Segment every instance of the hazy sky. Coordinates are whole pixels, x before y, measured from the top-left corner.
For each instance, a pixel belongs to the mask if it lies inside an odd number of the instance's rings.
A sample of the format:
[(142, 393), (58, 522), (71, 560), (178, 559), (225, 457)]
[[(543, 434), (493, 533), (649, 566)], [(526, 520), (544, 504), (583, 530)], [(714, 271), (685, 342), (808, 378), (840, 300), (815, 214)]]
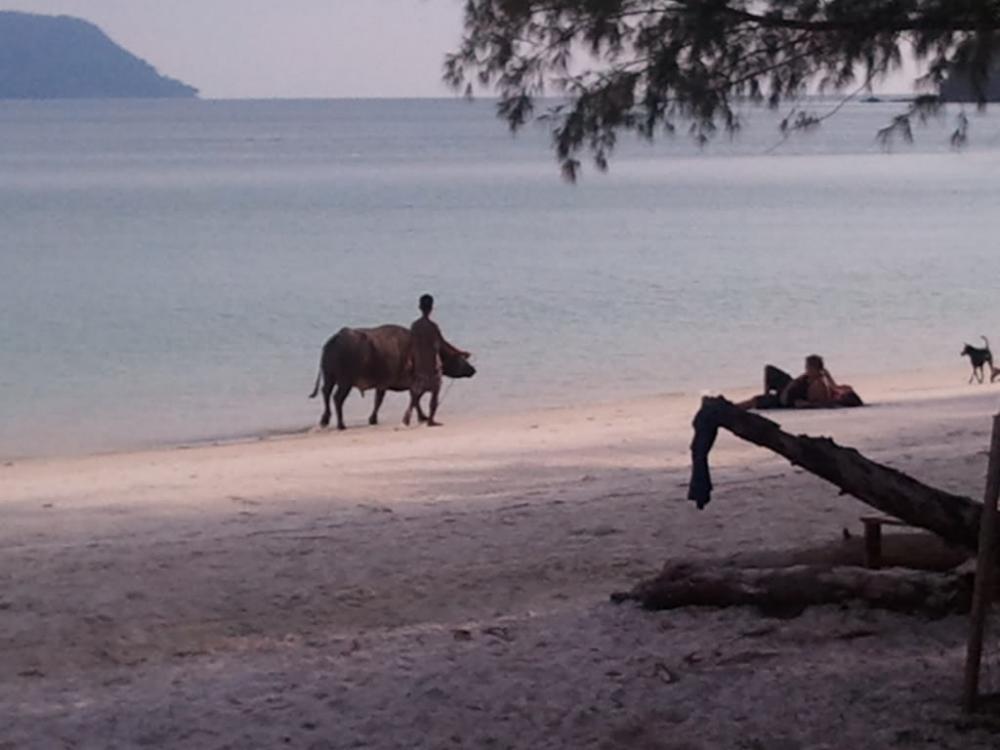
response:
[(448, 96), (451, 91), (440, 82), (442, 57), (456, 45), (461, 31), (461, 0), (0, 0), (0, 9), (79, 16), (98, 24), (117, 42), (153, 64), (162, 72), (199, 87), (204, 97), (341, 97), (364, 96)]
[[(456, 46), (461, 33), (462, 0), (0, 0), (0, 9), (76, 15), (98, 24), (116, 41), (153, 64), (162, 72), (198, 87), (204, 97), (354, 97), (449, 96), (453, 93), (441, 83), (442, 56)], [(879, 89), (898, 92), (911, 90), (913, 70), (882, 83)]]

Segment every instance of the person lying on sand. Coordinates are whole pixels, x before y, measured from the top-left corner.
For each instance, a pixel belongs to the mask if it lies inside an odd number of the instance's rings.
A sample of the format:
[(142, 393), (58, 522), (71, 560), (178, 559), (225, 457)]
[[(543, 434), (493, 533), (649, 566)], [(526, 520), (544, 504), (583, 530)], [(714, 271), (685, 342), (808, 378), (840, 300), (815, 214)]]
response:
[(819, 355), (813, 354), (806, 357), (804, 373), (795, 379), (779, 368), (767, 364), (764, 373), (764, 393), (741, 403), (737, 404), (740, 408), (761, 410), (785, 408), (830, 408), (863, 406), (863, 402), (851, 386), (838, 384), (826, 368), (823, 358)]

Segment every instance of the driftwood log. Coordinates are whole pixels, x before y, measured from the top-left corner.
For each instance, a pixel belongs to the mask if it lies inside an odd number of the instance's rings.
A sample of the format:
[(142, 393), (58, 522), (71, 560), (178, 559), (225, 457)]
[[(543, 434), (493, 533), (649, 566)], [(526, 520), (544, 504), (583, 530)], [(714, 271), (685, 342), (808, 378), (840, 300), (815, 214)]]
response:
[(708, 559), (668, 561), (659, 575), (638, 584), (631, 591), (612, 595), (614, 602), (633, 601), (648, 609), (671, 609), (692, 606), (726, 607), (731, 606), (754, 606), (771, 615), (797, 615), (808, 606), (860, 601), (872, 607), (934, 616), (969, 612), (974, 581), (967, 553), (923, 532), (893, 534), (886, 539), (885, 562), (892, 567), (878, 572), (863, 567), (864, 549), (860, 537), (844, 537), (828, 543), (794, 549), (749, 551)]
[(809, 606), (859, 601), (874, 608), (933, 616), (969, 612), (971, 604), (974, 577), (970, 574), (939, 573), (898, 568), (884, 571), (873, 571), (858, 567), (835, 567), (808, 565), (774, 568), (740, 568), (688, 561), (667, 564), (659, 575), (638, 585), (631, 592), (612, 595), (613, 602), (634, 601), (646, 609), (659, 610), (695, 606), (719, 607), (754, 606), (767, 615), (796, 616)]
[(948, 542), (974, 551), (977, 547), (982, 505), (970, 498), (946, 492), (927, 485), (897, 470), (866, 458), (856, 450), (840, 446), (830, 439), (790, 435), (774, 422), (759, 415), (743, 410), (721, 397), (704, 398), (700, 411), (694, 419), (695, 436), (691, 447), (693, 464), (688, 497), (702, 508), (711, 500), (712, 485), (707, 458), (721, 427), (743, 439), (773, 451), (798, 466), (830, 482), (846, 494), (909, 525), (928, 530)]

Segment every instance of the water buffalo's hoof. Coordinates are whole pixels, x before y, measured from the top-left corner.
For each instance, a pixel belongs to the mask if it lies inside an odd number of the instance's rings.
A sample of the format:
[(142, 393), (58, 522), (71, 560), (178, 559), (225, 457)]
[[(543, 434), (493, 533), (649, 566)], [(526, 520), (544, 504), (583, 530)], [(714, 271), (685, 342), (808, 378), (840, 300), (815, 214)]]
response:
[(378, 424), (378, 419), (374, 417), (373, 417), (369, 419), (369, 424), (372, 426), (377, 426)]
[(337, 429), (338, 431), (342, 431), (346, 430), (346, 426), (342, 424), (338, 424)]
[(328, 427), (330, 423), (330, 419), (328, 418), (322, 418), (319, 424), (320, 428), (326, 428)]

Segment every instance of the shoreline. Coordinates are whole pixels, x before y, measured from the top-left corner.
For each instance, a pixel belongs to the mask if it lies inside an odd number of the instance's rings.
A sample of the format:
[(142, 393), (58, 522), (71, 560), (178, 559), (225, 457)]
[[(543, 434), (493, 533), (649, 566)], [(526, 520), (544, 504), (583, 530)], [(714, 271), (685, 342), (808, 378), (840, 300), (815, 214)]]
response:
[[(252, 432), (154, 441), (138, 441), (132, 446), (90, 452), (86, 450), (30, 455), (0, 455), (0, 468), (21, 465), (164, 453), (257, 444), (268, 444), (307, 439), (311, 436), (339, 433), (334, 429), (322, 429), (315, 423), (305, 426), (280, 426)], [(955, 372), (950, 370), (919, 370), (869, 375), (847, 380), (858, 389), (867, 406), (896, 402), (920, 395), (927, 398), (945, 398), (975, 395), (978, 384), (966, 385), (955, 384)], [(661, 392), (595, 402), (590, 406), (600, 409), (643, 403), (670, 406), (682, 401), (693, 403), (691, 417), (697, 409), (697, 401), (704, 395), (725, 395), (734, 401), (747, 398), (759, 392), (759, 388), (744, 384), (720, 389)], [(501, 423), (512, 418), (526, 418), (570, 413), (580, 407), (564, 404), (532, 406), (513, 412), (490, 409), (472, 415), (446, 414), (445, 429), (466, 427), (490, 423)], [(420, 429), (416, 426), (408, 430), (396, 421), (392, 403), (386, 405), (379, 425), (373, 428), (358, 414), (349, 419), (346, 434), (380, 432), (411, 432)], [(1000, 383), (996, 387), (997, 405), (1000, 409)], [(991, 385), (987, 382), (981, 390), (987, 390)]]

